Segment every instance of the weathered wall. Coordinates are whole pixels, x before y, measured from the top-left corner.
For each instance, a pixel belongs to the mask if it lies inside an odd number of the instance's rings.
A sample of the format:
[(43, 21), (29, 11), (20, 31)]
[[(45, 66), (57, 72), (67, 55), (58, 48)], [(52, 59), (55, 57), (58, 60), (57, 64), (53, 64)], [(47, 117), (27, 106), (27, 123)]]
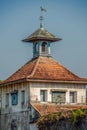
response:
[(0, 86), (0, 109), (1, 107), (1, 98), (2, 92), (2, 88)]
[[(9, 113), (9, 111), (12, 112), (16, 112), (20, 111), (25, 110), (28, 108), (29, 100), (29, 86), (28, 85), (30, 84), (24, 83), (19, 83), (21, 84), (16, 84), (5, 86), (3, 87), (2, 92), (2, 113)], [(18, 104), (16, 105), (12, 105), (12, 99), (11, 94), (14, 90), (18, 90)], [(21, 91), (24, 90), (25, 90), (25, 101), (24, 105), (22, 105), (21, 98)], [(9, 95), (9, 105), (10, 106), (6, 107), (6, 93), (10, 94)]]
[(1, 113), (0, 115), (0, 130), (1, 130)]
[(69, 98), (70, 91), (74, 91), (77, 92), (77, 101), (78, 105), (80, 103), (85, 103), (86, 101), (86, 89), (84, 85), (78, 84), (65, 84), (61, 83), (63, 84), (57, 83), (30, 83), (30, 92), (31, 96), (30, 94), (31, 100), (31, 101), (36, 100), (40, 101), (40, 90), (47, 90), (47, 102), (52, 102), (52, 90), (54, 89), (60, 91), (66, 91), (66, 104), (69, 103), (70, 103), (70, 96)]
[[(0, 115), (1, 113), (1, 100), (2, 90), (0, 86), (0, 88)], [(1, 130), (1, 114), (0, 116), (0, 130)]]
[(2, 114), (1, 117), (1, 129), (0, 130), (37, 130), (37, 127), (35, 123), (31, 124), (29, 124), (29, 119), (30, 121), (29, 116), (29, 112), (27, 111), (23, 111), (25, 112), (19, 112), (6, 114)]
[[(66, 91), (66, 104), (69, 103), (70, 103), (70, 96), (69, 98), (70, 91), (74, 91), (77, 92), (77, 102), (75, 103), (85, 103), (86, 101), (86, 89), (84, 85), (74, 84), (67, 84), (51, 83), (33, 83), (27, 82), (25, 83), (16, 84), (5, 86), (3, 87), (2, 92), (2, 112), (4, 113), (8, 113), (9, 111), (12, 112), (16, 112), (20, 111), (25, 110), (28, 108), (29, 101), (31, 98), (31, 101), (39, 101), (39, 102), (41, 101), (40, 96), (40, 90), (47, 90), (47, 102), (52, 102), (52, 90), (54, 89), (59, 91), (64, 90), (62, 91)], [(13, 90), (18, 90), (18, 104), (16, 105), (12, 105), (11, 98), (11, 92), (15, 91)], [(21, 91), (24, 90), (25, 90), (25, 103), (22, 107), (21, 96)], [(6, 93), (9, 93), (9, 105), (7, 108), (6, 105)]]
[[(1, 125), (2, 125), (0, 130), (11, 130), (11, 121), (12, 123), (12, 120), (15, 125), (17, 122), (18, 130), (27, 130), (27, 126), (26, 124), (28, 120), (27, 113), (26, 115), (27, 111), (25, 110), (27, 110), (29, 106), (28, 107), (29, 102), (29, 98), (31, 98), (31, 101), (38, 101), (36, 100), (40, 101), (40, 90), (47, 90), (47, 102), (51, 102), (52, 100), (52, 95), (51, 91), (52, 89), (59, 90), (65, 90), (66, 92), (66, 103), (69, 103), (69, 92), (72, 91), (76, 91), (77, 93), (77, 103), (85, 103), (86, 96), (86, 92), (85, 87), (84, 85), (70, 84), (65, 84), (49, 83), (32, 83), (26, 82), (28, 83), (13, 84), (15, 85), (4, 86), (2, 90), (2, 111), (1, 122), (2, 120)], [(18, 90), (18, 104), (16, 105), (12, 105), (11, 100), (11, 92), (15, 90)], [(22, 109), (21, 98), (21, 91), (24, 90), (25, 90), (25, 103), (23, 108)], [(9, 105), (8, 107), (4, 106), (6, 105), (6, 93), (9, 93)], [(35, 128), (35, 129), (37, 128), (33, 126), (35, 125), (31, 125), (34, 127), (32, 130)], [(83, 95), (83, 100), (81, 100), (81, 98)], [(62, 130), (61, 128), (60, 130)], [(24, 113), (21, 113), (22, 112)], [(11, 113), (13, 114), (10, 114)]]

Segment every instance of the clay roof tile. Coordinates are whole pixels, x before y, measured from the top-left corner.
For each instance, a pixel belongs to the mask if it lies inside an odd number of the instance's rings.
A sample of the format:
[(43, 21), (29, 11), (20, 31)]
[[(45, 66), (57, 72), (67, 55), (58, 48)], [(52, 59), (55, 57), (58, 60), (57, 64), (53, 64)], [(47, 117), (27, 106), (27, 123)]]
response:
[(40, 57), (33, 59), (28, 62), (17, 71), (7, 79), (2, 83), (4, 83), (13, 82), (24, 79), (40, 80), (60, 81), (79, 81), (77, 82), (83, 81), (83, 82), (85, 81), (87, 85), (87, 79), (81, 78), (74, 74), (58, 62), (53, 59), (52, 57), (41, 57), (40, 55)]

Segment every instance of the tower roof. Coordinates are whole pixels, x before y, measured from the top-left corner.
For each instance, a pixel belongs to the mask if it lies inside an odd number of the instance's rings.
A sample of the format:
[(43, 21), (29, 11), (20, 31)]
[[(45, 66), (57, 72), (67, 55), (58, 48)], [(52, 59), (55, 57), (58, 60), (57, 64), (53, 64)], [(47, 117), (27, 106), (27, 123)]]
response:
[(33, 33), (22, 41), (29, 42), (40, 41), (44, 40), (42, 41), (48, 41), (53, 42), (61, 40), (61, 38), (57, 38), (56, 36), (49, 32), (45, 29), (43, 28), (44, 27), (40, 28)]
[(63, 82), (72, 83), (78, 83), (87, 84), (87, 79), (81, 78), (74, 74), (62, 65), (53, 59), (54, 58), (48, 57), (41, 57), (40, 55), (40, 57), (33, 59), (27, 63), (23, 66), (16, 72), (6, 80), (3, 82), (2, 81), (2, 85), (4, 83), (4, 84), (24, 81), (40, 81), (43, 82), (41, 81), (45, 82), (43, 81), (47, 82), (45, 81), (50, 82), (60, 82), (65, 83)]

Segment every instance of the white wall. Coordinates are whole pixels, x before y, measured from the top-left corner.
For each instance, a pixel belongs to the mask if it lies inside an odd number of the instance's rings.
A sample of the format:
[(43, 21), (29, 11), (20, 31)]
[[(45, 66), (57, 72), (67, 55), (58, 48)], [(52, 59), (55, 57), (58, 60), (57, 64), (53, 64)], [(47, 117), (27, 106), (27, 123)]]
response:
[[(81, 85), (77, 84), (68, 84), (52, 83), (34, 83), (26, 82), (28, 83), (23, 83), (12, 85), (7, 86), (3, 86), (2, 93), (2, 108), (6, 110), (2, 112), (4, 113), (8, 113), (8, 117), (10, 113), (12, 113), (12, 117), (11, 116), (10, 114), (11, 119), (9, 120), (9, 118), (5, 121), (7, 121), (7, 123), (6, 123), (9, 127), (7, 130), (9, 130), (10, 126), (8, 124), (8, 120), (9, 121), (11, 122), (12, 118), (15, 118), (14, 117), (19, 121), (19, 118), (20, 120), (22, 116), (23, 116), (23, 119), (25, 116), (24, 122), (27, 121), (26, 118), (27, 117), (26, 114), (28, 106), (29, 100), (29, 96), (31, 99), (31, 101), (36, 101), (38, 99), (39, 102), (40, 100), (40, 90), (47, 90), (47, 102), (51, 102), (52, 100), (52, 91), (53, 89), (58, 90), (62, 90), (66, 91), (66, 103), (69, 103), (70, 101), (69, 95), (70, 91), (74, 91), (77, 92), (77, 103), (83, 103), (81, 102), (85, 103), (86, 95), (86, 90), (85, 86), (80, 84)], [(13, 106), (11, 103), (11, 92), (15, 90), (18, 90), (18, 104)], [(21, 106), (21, 91), (24, 90), (25, 90), (25, 105), (23, 109)], [(5, 97), (6, 93), (9, 93), (10, 98), (9, 99), (9, 107), (7, 108), (5, 108), (5, 99), (6, 101)], [(30, 130), (38, 130), (38, 127), (37, 129), (36, 124), (31, 124), (30, 126)], [(23, 114), (23, 112), (21, 116), (20, 112), (23, 111), (25, 112), (24, 116)], [(21, 130), (21, 126), (19, 124), (18, 130)], [(32, 112), (33, 114), (33, 109)]]
[(36, 100), (37, 97), (38, 101), (40, 101), (40, 90), (47, 90), (47, 101), (50, 102), (52, 101), (52, 90), (54, 89), (60, 91), (58, 90), (62, 91), (60, 90), (65, 91), (66, 91), (66, 103), (70, 103), (70, 100), (69, 95), (71, 91), (73, 91), (77, 92), (77, 103), (85, 103), (86, 95), (86, 89), (84, 85), (74, 84), (67, 84), (53, 83), (30, 83), (30, 96), (32, 101)]
[[(74, 91), (77, 92), (77, 103), (85, 103), (86, 95), (86, 87), (84, 85), (78, 84), (65, 84), (61, 83), (63, 84), (59, 83), (35, 83), (31, 82), (33, 83), (26, 82), (28, 83), (22, 83), (13, 85), (5, 86), (3, 87), (2, 92), (2, 108), (6, 108), (5, 107), (6, 98), (5, 100), (6, 93), (9, 93), (10, 98), (9, 99), (9, 108), (11, 108), (10, 113), (12, 109), (12, 112), (16, 112), (20, 111), (25, 110), (28, 108), (29, 98), (30, 97), (32, 102), (33, 100), (34, 102), (38, 100), (39, 102), (40, 100), (40, 90), (47, 90), (47, 102), (52, 102), (52, 91), (53, 89), (58, 90), (62, 91), (60, 90), (66, 91), (66, 103), (70, 103), (70, 96), (69, 98), (70, 91)], [(16, 105), (12, 105), (11, 100), (11, 92), (15, 90), (18, 90), (18, 104)], [(25, 90), (25, 104), (23, 108), (22, 109), (21, 102), (21, 91), (24, 90)]]

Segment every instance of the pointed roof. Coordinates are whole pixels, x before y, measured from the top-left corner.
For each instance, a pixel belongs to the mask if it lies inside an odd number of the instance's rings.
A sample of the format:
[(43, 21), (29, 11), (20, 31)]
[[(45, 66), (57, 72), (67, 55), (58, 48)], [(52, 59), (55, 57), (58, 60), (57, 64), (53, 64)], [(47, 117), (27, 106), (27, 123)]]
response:
[(11, 76), (3, 82), (1, 83), (4, 84), (10, 83), (10, 85), (13, 81), (13, 83), (18, 82), (22, 82), (26, 80), (27, 81), (36, 81), (43, 82), (41, 81), (46, 82), (60, 82), (65, 83), (63, 82), (68, 83), (78, 83), (87, 84), (87, 79), (85, 79), (81, 78), (74, 74), (62, 65), (53, 59), (54, 58), (48, 57), (41, 57), (40, 55), (40, 57), (33, 59), (32, 60), (28, 62), (17, 71)]
[(42, 40), (40, 41), (44, 40), (42, 41), (46, 40), (52, 42), (58, 41), (62, 39), (58, 38), (51, 33), (47, 31), (47, 30), (42, 27), (43, 28), (40, 28), (37, 30), (32, 34), (22, 41), (28, 42), (32, 42), (40, 40), (38, 41)]

